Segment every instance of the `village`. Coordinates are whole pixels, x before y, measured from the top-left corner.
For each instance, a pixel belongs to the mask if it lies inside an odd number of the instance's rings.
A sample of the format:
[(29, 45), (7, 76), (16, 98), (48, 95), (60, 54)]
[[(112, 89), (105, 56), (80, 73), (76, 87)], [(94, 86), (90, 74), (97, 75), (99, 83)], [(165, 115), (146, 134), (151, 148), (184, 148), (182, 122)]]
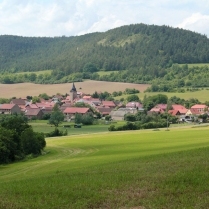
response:
[[(12, 99), (10, 103), (0, 104), (0, 114), (18, 114), (22, 113), (29, 119), (42, 119), (46, 114), (50, 115), (53, 109), (54, 105), (58, 103), (61, 110), (65, 117), (65, 121), (71, 121), (75, 118), (75, 114), (79, 114), (83, 115), (91, 113), (96, 118), (95, 112), (99, 114), (103, 119), (107, 116), (114, 121), (123, 121), (126, 114), (135, 114), (138, 112), (144, 112), (143, 104), (139, 102), (134, 101), (128, 102), (125, 104), (119, 101), (110, 101), (102, 100), (98, 98), (94, 98), (90, 95), (86, 95), (85, 93), (77, 91), (74, 83), (72, 83), (72, 87), (69, 92), (69, 94), (65, 97), (61, 95), (56, 95), (49, 99), (48, 100), (42, 99), (38, 102), (32, 103), (32, 101), (25, 98), (18, 98)], [(192, 106), (188, 109), (182, 105), (178, 104), (172, 104), (168, 110), (168, 104), (157, 104), (151, 109), (147, 113), (148, 115), (157, 114), (169, 113), (170, 115), (178, 117), (178, 123), (183, 122), (191, 123), (195, 121), (202, 122), (201, 115), (205, 114), (208, 115), (208, 106), (204, 104), (196, 104)], [(85, 104), (82, 106), (78, 106), (75, 104)]]

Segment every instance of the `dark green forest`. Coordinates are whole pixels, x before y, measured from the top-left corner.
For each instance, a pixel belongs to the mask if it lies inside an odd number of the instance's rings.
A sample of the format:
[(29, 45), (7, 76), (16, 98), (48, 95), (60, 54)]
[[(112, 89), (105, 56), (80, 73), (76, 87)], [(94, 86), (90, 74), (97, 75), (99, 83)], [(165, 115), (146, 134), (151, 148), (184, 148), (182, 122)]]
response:
[[(52, 38), (44, 37), (25, 37), (5, 35), (0, 36), (0, 83), (7, 83), (31, 82), (42, 83), (56, 83), (76, 81), (82, 81), (82, 79), (88, 79), (114, 81), (137, 83), (150, 83), (154, 84), (155, 90), (163, 90), (162, 83), (169, 86), (171, 85), (180, 87), (185, 86), (203, 87), (209, 85), (208, 74), (208, 67), (197, 67), (190, 70), (186, 64), (192, 63), (209, 63), (209, 40), (207, 36), (186, 30), (166, 26), (162, 26), (139, 24), (132, 24), (134, 25), (124, 26), (101, 33), (95, 33), (71, 37), (56, 37)], [(51, 74), (42, 74), (37, 76), (33, 71), (52, 70)], [(112, 71), (112, 75), (99, 75), (96, 71)], [(26, 74), (13, 74), (18, 72), (31, 72)], [(185, 64), (183, 66), (177, 64)]]

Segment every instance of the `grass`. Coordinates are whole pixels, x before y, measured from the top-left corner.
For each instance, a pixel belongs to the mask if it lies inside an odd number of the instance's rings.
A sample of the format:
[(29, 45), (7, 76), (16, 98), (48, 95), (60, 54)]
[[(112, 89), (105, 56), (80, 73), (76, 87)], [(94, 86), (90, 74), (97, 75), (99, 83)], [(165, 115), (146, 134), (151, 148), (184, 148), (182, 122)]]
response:
[(98, 72), (99, 76), (110, 75), (112, 73), (116, 73), (120, 71), (98, 71), (97, 74)]
[[(196, 67), (201, 67), (208, 66), (209, 68), (209, 63), (195, 63), (191, 64), (187, 64), (189, 68)], [(179, 64), (179, 66), (182, 66), (186, 64), (184, 64)]]
[(35, 73), (37, 76), (41, 74), (49, 74), (53, 71), (51, 70), (43, 70), (41, 71), (37, 71), (29, 72), (31, 71), (25, 72), (19, 72), (14, 74), (28, 74)]
[(108, 133), (89, 135), (71, 136), (59, 138), (53, 138), (47, 139), (47, 146), (45, 155), (26, 161), (4, 166), (0, 166), (0, 208), (15, 209), (29, 208), (32, 209), (39, 209), (46, 208), (55, 209), (59, 208), (78, 209), (103, 208), (108, 209), (140, 209), (144, 208), (149, 209), (158, 209), (167, 208), (171, 209), (194, 208), (208, 208), (209, 202), (209, 183), (208, 174), (209, 164), (207, 159), (209, 158), (209, 127), (199, 128), (194, 129), (190, 128), (173, 129), (168, 132), (161, 130), (156, 132), (150, 131), (139, 131)]
[[(68, 133), (68, 135), (73, 135), (86, 134), (97, 133), (104, 132), (108, 131), (109, 124), (103, 124), (87, 126), (83, 126), (80, 128), (74, 128), (74, 123), (69, 123), (65, 122), (61, 124), (60, 123), (59, 128), (58, 126), (59, 130), (64, 131), (67, 129)], [(47, 133), (54, 131), (54, 126), (52, 125), (47, 124), (47, 121), (46, 121), (40, 120), (42, 121), (32, 121), (28, 123), (31, 125), (32, 125), (34, 131), (38, 132)], [(62, 126), (66, 125), (66, 124), (71, 126), (70, 128), (66, 128)]]
[[(142, 92), (138, 94), (135, 95), (138, 95), (141, 100), (143, 100), (145, 95), (148, 97), (149, 96), (151, 96), (159, 94), (167, 95), (168, 97), (169, 98), (174, 96), (187, 100), (192, 98), (196, 98), (197, 99), (201, 102), (204, 102), (209, 100), (209, 99), (207, 99), (206, 95), (208, 95), (209, 91), (208, 89), (203, 89), (196, 91), (193, 92), (189, 91), (184, 92), (186, 93), (170, 92)], [(116, 99), (119, 99), (123, 97), (124, 98), (130, 95), (124, 95), (116, 97)]]

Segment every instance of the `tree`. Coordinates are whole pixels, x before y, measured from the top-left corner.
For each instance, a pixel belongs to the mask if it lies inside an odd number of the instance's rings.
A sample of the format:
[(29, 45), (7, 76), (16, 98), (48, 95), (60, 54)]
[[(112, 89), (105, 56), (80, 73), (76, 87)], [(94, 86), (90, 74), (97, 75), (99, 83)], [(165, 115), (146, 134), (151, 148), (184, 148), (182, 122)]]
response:
[(49, 124), (51, 124), (55, 126), (55, 127), (59, 127), (57, 126), (62, 123), (64, 119), (64, 115), (59, 108), (58, 104), (55, 104), (52, 111), (49, 121)]
[(134, 94), (129, 96), (128, 95), (127, 100), (129, 102), (139, 102), (140, 100), (138, 96)]
[(32, 103), (34, 104), (40, 102), (40, 98), (36, 96), (35, 95), (32, 99)]
[(23, 131), (21, 135), (21, 142), (24, 154), (26, 155), (31, 154), (36, 154), (34, 155), (40, 154), (43, 149), (46, 145), (45, 139), (44, 138), (44, 134), (42, 133), (38, 133), (34, 132), (32, 128), (30, 127)]
[(17, 144), (14, 142), (13, 137), (13, 132), (2, 127), (0, 127), (0, 164), (8, 163), (15, 160), (15, 151), (17, 147)]
[(85, 64), (85, 65), (83, 69), (83, 72), (89, 73), (87, 72), (92, 73), (93, 73), (98, 71), (97, 67), (93, 64), (92, 63), (89, 63)]

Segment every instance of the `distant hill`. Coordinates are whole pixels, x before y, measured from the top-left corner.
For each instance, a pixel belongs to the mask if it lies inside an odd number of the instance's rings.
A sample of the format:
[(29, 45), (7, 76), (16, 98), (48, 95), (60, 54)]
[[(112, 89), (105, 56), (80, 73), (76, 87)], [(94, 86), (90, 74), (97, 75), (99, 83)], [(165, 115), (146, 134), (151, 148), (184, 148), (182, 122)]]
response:
[[(23, 37), (6, 35), (0, 36), (0, 83), (6, 83), (6, 84), (27, 82), (42, 83), (55, 83), (78, 82), (84, 79), (121, 82), (153, 84), (148, 91), (185, 91), (181, 87), (193, 88), (194, 87), (209, 87), (209, 66), (204, 64), (209, 62), (209, 39), (204, 35), (186, 30), (166, 26), (162, 26), (139, 24), (134, 25), (124, 26), (101, 33), (95, 33), (72, 37), (56, 37), (52, 38), (42, 37)], [(36, 71), (50, 70), (49, 73), (32, 73)], [(186, 64), (199, 63), (190, 67)], [(14, 74), (17, 72), (31, 72), (29, 73), (22, 73)], [(103, 72), (97, 73), (99, 71), (109, 71), (110, 73)]]
[(0, 72), (6, 71), (9, 72), (32, 71), (55, 69), (59, 71), (65, 76), (73, 72), (81, 72), (87, 63), (91, 63), (99, 69), (114, 71), (115, 70), (123, 70), (145, 68), (154, 68), (158, 67), (162, 68), (171, 66), (174, 63), (204, 63), (209, 62), (209, 40), (206, 36), (186, 30), (164, 26), (160, 26), (139, 24), (124, 26), (101, 33), (95, 33), (72, 37), (57, 37), (53, 38), (41, 37), (23, 37), (7, 35), (0, 36)]

